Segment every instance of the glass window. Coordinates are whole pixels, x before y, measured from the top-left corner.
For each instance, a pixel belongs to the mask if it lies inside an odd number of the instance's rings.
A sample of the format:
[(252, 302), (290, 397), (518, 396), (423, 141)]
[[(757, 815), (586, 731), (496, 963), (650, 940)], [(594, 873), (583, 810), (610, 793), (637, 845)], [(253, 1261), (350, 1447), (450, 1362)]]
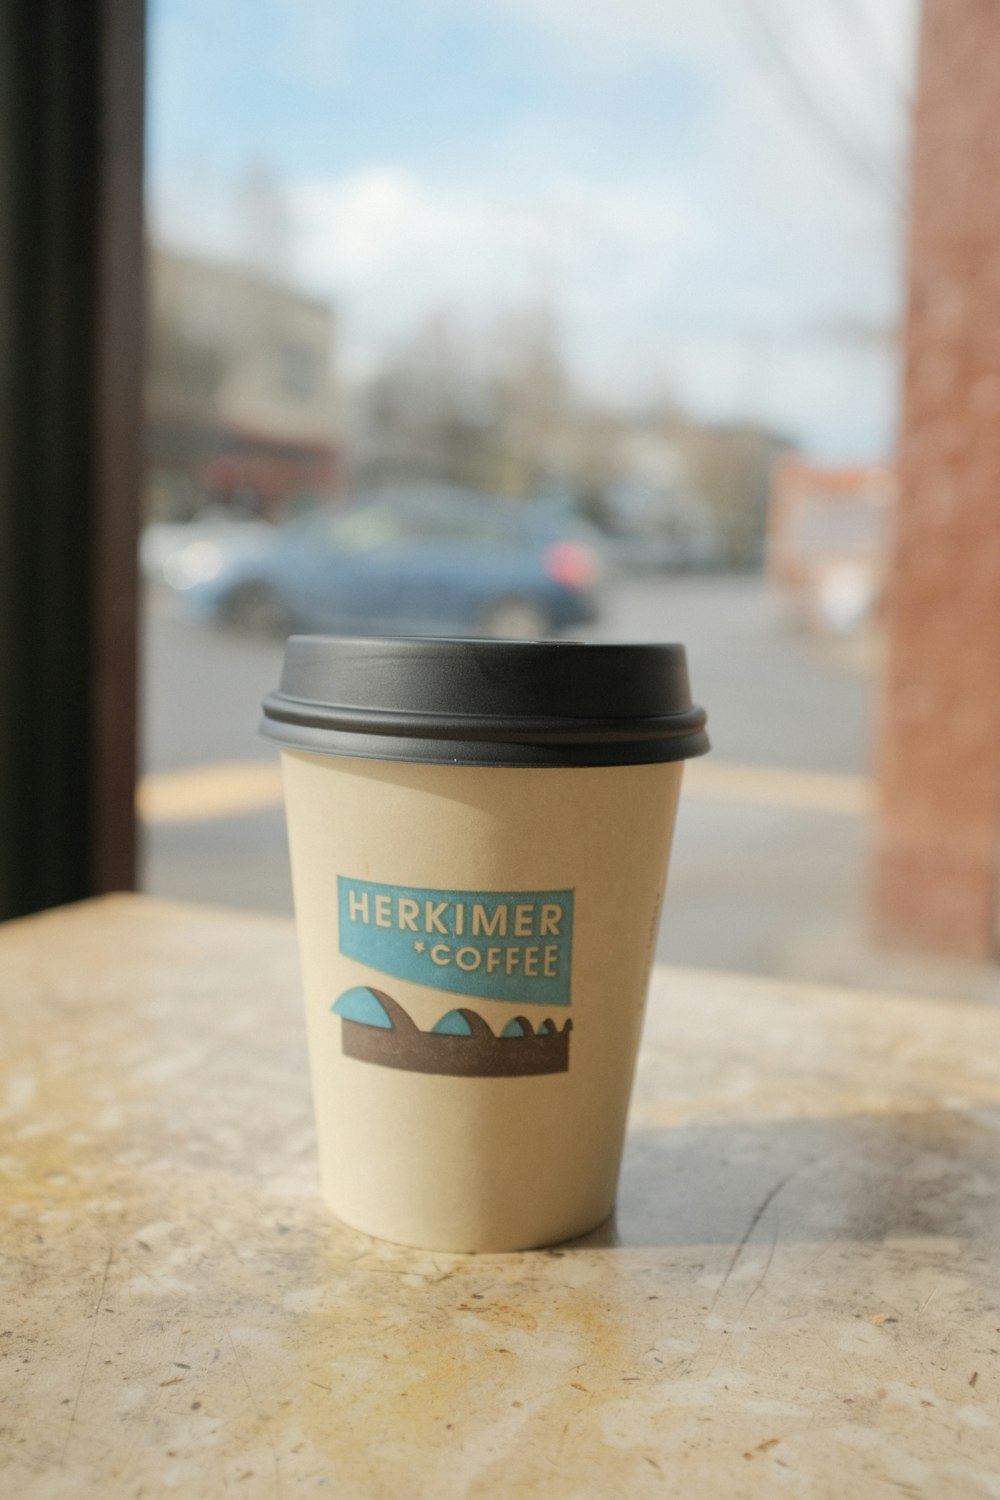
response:
[[(252, 0), (239, 7), (156, 0), (150, 30), (150, 345), (147, 521), (147, 888), (166, 894), (290, 909), (280, 792), (272, 751), (255, 737), (257, 699), (278, 680), (284, 629), (476, 634), (513, 629), (590, 639), (679, 639), (688, 643), (692, 681), (711, 712), (715, 755), (686, 774), (665, 952), (699, 965), (832, 976), (837, 952), (862, 952), (872, 695), (879, 654), (898, 391), (905, 183), (917, 8), (915, 0), (750, 5), (493, 5)], [(318, 561), (350, 559), (336, 586)], [(285, 535), (308, 540), (293, 566)]]

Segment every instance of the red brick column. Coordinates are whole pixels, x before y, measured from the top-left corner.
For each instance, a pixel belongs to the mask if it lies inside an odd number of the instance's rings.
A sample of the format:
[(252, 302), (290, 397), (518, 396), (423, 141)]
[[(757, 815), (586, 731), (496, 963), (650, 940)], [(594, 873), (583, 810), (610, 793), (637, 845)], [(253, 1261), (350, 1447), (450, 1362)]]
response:
[(914, 153), (909, 302), (898, 529), (890, 576), (888, 607), (889, 657), (884, 687), (873, 893), (876, 934), (886, 941), (978, 957), (996, 956), (1000, 813), (1000, 4), (995, 0), (925, 0)]

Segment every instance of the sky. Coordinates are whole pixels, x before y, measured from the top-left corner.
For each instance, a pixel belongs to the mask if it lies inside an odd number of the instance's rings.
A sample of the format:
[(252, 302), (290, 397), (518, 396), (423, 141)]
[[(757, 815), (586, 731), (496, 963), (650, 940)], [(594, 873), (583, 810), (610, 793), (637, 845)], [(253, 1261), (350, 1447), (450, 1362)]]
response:
[(363, 378), (431, 316), (446, 309), (474, 336), (485, 338), (503, 313), (544, 302), (555, 312), (569, 365), (583, 389), (622, 405), (640, 405), (668, 393), (706, 419), (766, 421), (825, 461), (879, 459), (893, 450), (899, 372), (892, 338), (902, 300), (903, 218), (917, 0), (379, 0), (152, 0), (148, 100), (149, 217), (155, 237), (175, 247), (260, 263), (333, 302), (339, 319), (338, 371), (347, 382)]

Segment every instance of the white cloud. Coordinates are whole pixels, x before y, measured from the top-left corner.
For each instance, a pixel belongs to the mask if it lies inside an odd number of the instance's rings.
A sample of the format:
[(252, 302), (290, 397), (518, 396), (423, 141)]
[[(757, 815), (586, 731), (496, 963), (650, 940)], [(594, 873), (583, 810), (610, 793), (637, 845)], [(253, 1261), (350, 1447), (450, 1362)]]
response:
[(571, 337), (603, 337), (615, 325), (631, 328), (653, 300), (679, 296), (684, 264), (711, 242), (712, 227), (663, 179), (625, 181), (613, 186), (568, 176), (551, 182), (546, 193), (527, 198), (481, 188), (438, 186), (400, 169), (385, 166), (366, 169), (339, 180), (295, 183), (291, 189), (300, 247), (299, 272), (308, 285), (335, 297), (344, 310), (349, 337), (360, 360), (368, 359), (430, 308), (447, 305), (474, 316), (486, 316), (504, 304), (522, 302), (552, 288)]

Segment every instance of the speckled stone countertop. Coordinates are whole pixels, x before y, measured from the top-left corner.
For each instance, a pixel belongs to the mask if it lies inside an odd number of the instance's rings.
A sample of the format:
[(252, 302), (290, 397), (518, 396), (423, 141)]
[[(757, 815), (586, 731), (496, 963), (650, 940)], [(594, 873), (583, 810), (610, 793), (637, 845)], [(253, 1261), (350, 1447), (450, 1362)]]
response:
[(655, 977), (616, 1224), (555, 1251), (476, 1257), (425, 1254), (377, 1243), (330, 1220), (318, 1198), (293, 928), (284, 920), (119, 896), (0, 928), (2, 1175), (0, 1493), (11, 1500), (335, 1496), (339, 1500), (440, 1500), (796, 1497), (1000, 1497), (1000, 1013), (985, 1008), (661, 968)]

